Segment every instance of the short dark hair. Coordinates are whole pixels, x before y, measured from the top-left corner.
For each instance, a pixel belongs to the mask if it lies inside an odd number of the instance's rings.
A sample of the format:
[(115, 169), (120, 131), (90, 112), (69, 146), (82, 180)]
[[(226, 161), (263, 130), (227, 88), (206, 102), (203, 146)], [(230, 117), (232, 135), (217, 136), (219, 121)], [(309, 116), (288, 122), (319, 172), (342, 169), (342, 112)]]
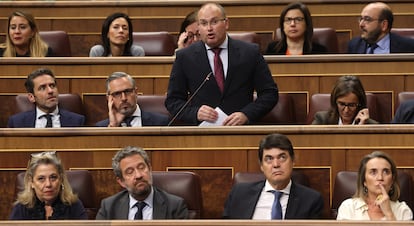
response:
[(123, 179), (122, 171), (120, 168), (120, 161), (125, 158), (131, 156), (136, 155), (140, 155), (144, 160), (144, 161), (150, 169), (151, 165), (149, 157), (145, 150), (139, 147), (129, 146), (127, 146), (116, 153), (112, 159), (112, 166), (115, 176), (121, 179)]
[(261, 140), (259, 145), (258, 154), (259, 162), (261, 163), (263, 159), (263, 153), (264, 149), (278, 148), (282, 150), (288, 151), (289, 154), (293, 161), (295, 156), (292, 144), (288, 137), (282, 134), (274, 133), (275, 134), (270, 134), (265, 137)]
[(50, 69), (46, 68), (39, 68), (29, 74), (24, 84), (27, 92), (30, 93), (34, 94), (34, 85), (33, 80), (38, 77), (42, 75), (47, 75), (51, 76), (54, 80), (55, 84), (57, 84), (55, 77), (53, 73)]
[(387, 20), (388, 22), (388, 29), (391, 30), (393, 23), (393, 14), (392, 10), (388, 7), (383, 7), (381, 11), (379, 16), (379, 20)]
[(180, 34), (186, 31), (186, 27), (190, 25), (195, 22), (197, 22), (197, 16), (198, 10), (194, 10), (196, 11), (193, 11), (188, 14), (187, 15), (183, 21), (182, 21), (180, 29)]
[(104, 48), (104, 51), (103, 56), (107, 56), (111, 53), (110, 48), (110, 42), (108, 37), (107, 37), (111, 23), (116, 19), (119, 18), (124, 18), (127, 22), (128, 24), (129, 34), (127, 43), (125, 45), (123, 56), (130, 56), (132, 55), (130, 50), (133, 43), (133, 28), (131, 20), (127, 14), (119, 12), (110, 15), (106, 18), (102, 25), (101, 36), (102, 44)]

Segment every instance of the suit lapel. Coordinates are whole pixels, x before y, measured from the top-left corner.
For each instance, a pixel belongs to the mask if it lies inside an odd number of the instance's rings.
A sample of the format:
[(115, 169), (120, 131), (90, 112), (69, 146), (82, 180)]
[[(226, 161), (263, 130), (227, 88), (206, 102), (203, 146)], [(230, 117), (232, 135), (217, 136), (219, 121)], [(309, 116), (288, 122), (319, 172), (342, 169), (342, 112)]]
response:
[(291, 188), (288, 201), (287, 208), (285, 215), (285, 219), (294, 219), (297, 211), (300, 207), (300, 200), (298, 197), (297, 193), (297, 189), (296, 184), (292, 182)]
[(167, 217), (165, 213), (167, 213), (167, 206), (166, 206), (164, 198), (161, 196), (159, 191), (154, 187), (153, 186), (154, 192), (153, 205), (153, 219), (167, 219)]
[(263, 188), (265, 184), (265, 181), (260, 181), (262, 182), (257, 183), (253, 186), (251, 188), (248, 192), (248, 196), (247, 194), (246, 197), (244, 197), (246, 200), (246, 206), (241, 207), (239, 208), (245, 209), (247, 217), (250, 219), (252, 219), (256, 205), (261, 194)]
[(30, 115), (28, 116), (24, 122), (24, 126), (27, 127), (31, 128), (35, 128), (36, 120), (36, 110), (32, 110), (34, 111), (31, 111)]
[(233, 78), (234, 74), (232, 70), (235, 66), (239, 62), (240, 56), (239, 46), (238, 46), (234, 44), (234, 40), (229, 37), (228, 38), (228, 67), (227, 74), (224, 85), (224, 93), (229, 89), (228, 85), (232, 84), (231, 81)]
[(115, 209), (115, 214), (114, 218), (117, 219), (128, 219), (129, 209), (129, 193), (127, 192), (125, 192), (123, 196), (119, 201), (117, 206), (119, 207)]

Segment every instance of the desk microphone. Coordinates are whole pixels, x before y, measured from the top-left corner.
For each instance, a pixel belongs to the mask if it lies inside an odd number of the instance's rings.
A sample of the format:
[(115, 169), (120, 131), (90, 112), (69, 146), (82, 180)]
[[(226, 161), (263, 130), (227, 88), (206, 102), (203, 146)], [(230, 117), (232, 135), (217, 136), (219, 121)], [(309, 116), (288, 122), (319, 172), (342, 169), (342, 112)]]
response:
[(170, 121), (167, 126), (170, 126), (176, 119), (186, 107), (191, 101), (193, 98), (199, 91), (209, 79), (213, 72), (210, 72), (203, 81), (194, 92), (188, 99), (185, 103), (174, 116)]

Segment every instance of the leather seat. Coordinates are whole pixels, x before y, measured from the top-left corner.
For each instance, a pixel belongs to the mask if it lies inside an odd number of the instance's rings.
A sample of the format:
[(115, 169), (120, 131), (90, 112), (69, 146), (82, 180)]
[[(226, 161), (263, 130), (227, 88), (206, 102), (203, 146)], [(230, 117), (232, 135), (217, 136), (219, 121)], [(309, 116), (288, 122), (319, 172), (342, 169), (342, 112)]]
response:
[[(85, 170), (70, 170), (66, 172), (68, 180), (72, 188), (74, 193), (78, 195), (79, 198), (82, 202), (87, 212), (89, 219), (95, 219), (96, 214), (98, 209), (96, 205), (95, 198), (96, 193), (92, 176), (89, 171)], [(17, 175), (16, 180), (16, 188), (15, 190), (16, 198), (18, 193), (24, 190), (24, 178), (25, 172), (22, 172)]]
[(409, 38), (414, 39), (414, 28), (392, 28), (391, 32), (399, 35), (405, 37)]
[[(340, 171), (336, 176), (335, 181), (332, 199), (331, 214), (332, 218), (335, 219), (337, 215), (337, 211), (340, 205), (344, 200), (352, 197), (356, 191), (357, 181), (357, 172), (353, 171)], [(399, 201), (405, 201), (412, 210), (414, 207), (414, 187), (412, 178), (409, 173), (407, 173), (401, 170), (398, 170), (398, 179), (400, 186), (400, 196)]]
[(162, 171), (153, 171), (152, 175), (153, 177), (153, 185), (167, 192), (178, 196), (183, 198), (186, 202), (190, 219), (198, 219), (202, 218), (203, 212), (203, 202), (202, 198), (200, 176), (192, 172), (170, 171), (166, 172)]
[[(257, 124), (261, 125), (282, 124), (294, 124), (296, 123), (294, 102), (292, 97), (287, 93), (279, 93), (279, 99), (277, 104), (273, 107), (271, 111), (267, 113), (264, 117), (257, 122)], [(253, 98), (256, 99), (256, 93)]]
[(176, 46), (172, 35), (171, 35), (166, 31), (161, 31), (157, 32), (133, 32), (133, 44), (139, 45), (143, 48), (145, 52), (145, 56), (170, 56), (174, 55), (174, 53)]
[[(77, 94), (59, 94), (58, 99), (59, 103), (58, 107), (63, 109), (83, 115), (84, 113), (82, 101), (79, 95)], [(34, 103), (30, 102), (27, 96), (27, 94), (18, 94), (15, 99), (16, 102), (15, 107), (16, 105), (15, 113), (33, 110), (35, 107)]]
[[(242, 183), (246, 183), (255, 182), (263, 180), (265, 180), (265, 175), (261, 172), (237, 172), (234, 176), (233, 180), (233, 184)], [(307, 176), (298, 171), (293, 170), (291, 179), (296, 183), (309, 187), (310, 184)]]
[(260, 36), (258, 35), (254, 32), (228, 32), (228, 34), (231, 38), (235, 39), (240, 40), (251, 43), (257, 43), (260, 49)]
[[(324, 93), (317, 93), (312, 95), (309, 105), (309, 110), (307, 118), (307, 124), (311, 124), (314, 118), (315, 113), (319, 111), (326, 111), (330, 109), (330, 94)], [(375, 120), (378, 120), (378, 115), (379, 115), (376, 102), (377, 100), (375, 95), (371, 93), (366, 93), (367, 103), (370, 115), (370, 119), (371, 118)]]
[[(337, 35), (335, 30), (332, 28), (325, 27), (323, 28), (314, 28), (313, 34), (312, 41), (326, 47), (329, 54), (330, 53), (337, 53), (339, 52), (338, 41)], [(274, 40), (279, 40), (281, 39), (280, 28), (277, 28), (275, 35)]]
[(39, 34), (42, 39), (47, 43), (52, 50), (53, 55), (51, 56), (60, 57), (70, 57), (72, 56), (69, 38), (66, 32), (64, 31), (40, 31)]
[(400, 92), (398, 95), (398, 101), (395, 107), (395, 110), (398, 109), (399, 105), (403, 102), (411, 99), (414, 99), (414, 92), (410, 92), (406, 91), (408, 92)]

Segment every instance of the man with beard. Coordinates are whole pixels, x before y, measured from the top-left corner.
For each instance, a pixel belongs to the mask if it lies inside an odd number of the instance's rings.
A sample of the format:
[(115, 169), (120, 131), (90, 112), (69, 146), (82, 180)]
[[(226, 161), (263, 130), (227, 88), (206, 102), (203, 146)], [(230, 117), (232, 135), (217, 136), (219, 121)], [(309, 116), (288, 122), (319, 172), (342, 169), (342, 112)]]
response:
[(285, 136), (281, 134), (270, 134), (261, 140), (258, 151), (258, 155), (260, 168), (266, 179), (257, 182), (247, 183), (238, 183), (234, 185), (226, 201), (223, 216), (223, 218), (234, 219), (253, 219), (257, 220), (284, 219), (317, 219), (321, 217), (324, 202), (320, 193), (312, 189), (296, 183), (291, 180), (295, 157), (293, 147), (289, 139)]
[(103, 127), (120, 127), (118, 126), (127, 127), (154, 126), (162, 126), (168, 124), (168, 117), (157, 113), (142, 111), (137, 103), (137, 88), (134, 79), (129, 75), (123, 72), (114, 72), (106, 81), (108, 108), (108, 112), (109, 118), (96, 123), (96, 126)]
[(76, 127), (84, 125), (85, 117), (81, 115), (58, 108), (58, 96), (59, 94), (55, 77), (52, 71), (46, 68), (39, 68), (28, 75), (25, 83), (25, 87), (28, 93), (28, 97), (29, 101), (35, 104), (35, 109), (28, 111), (19, 113), (14, 115), (9, 118), (8, 123), (8, 128), (34, 128), (57, 127)]
[(391, 32), (393, 21), (393, 14), (390, 7), (384, 3), (380, 2), (374, 2), (365, 6), (361, 13), (361, 17), (359, 19), (359, 25), (361, 32), (361, 36), (353, 39), (348, 43), (348, 53), (371, 54), (407, 53), (414, 52), (414, 40), (412, 39), (400, 36)]
[(117, 181), (125, 190), (105, 199), (101, 201), (101, 206), (97, 214), (96, 219), (101, 220), (121, 219), (136, 220), (165, 219), (188, 219), (188, 210), (184, 200), (177, 196), (171, 194), (152, 186), (152, 171), (150, 161), (146, 152), (142, 149), (138, 147), (133, 147), (129, 146), (117, 152), (112, 160), (112, 165)]

